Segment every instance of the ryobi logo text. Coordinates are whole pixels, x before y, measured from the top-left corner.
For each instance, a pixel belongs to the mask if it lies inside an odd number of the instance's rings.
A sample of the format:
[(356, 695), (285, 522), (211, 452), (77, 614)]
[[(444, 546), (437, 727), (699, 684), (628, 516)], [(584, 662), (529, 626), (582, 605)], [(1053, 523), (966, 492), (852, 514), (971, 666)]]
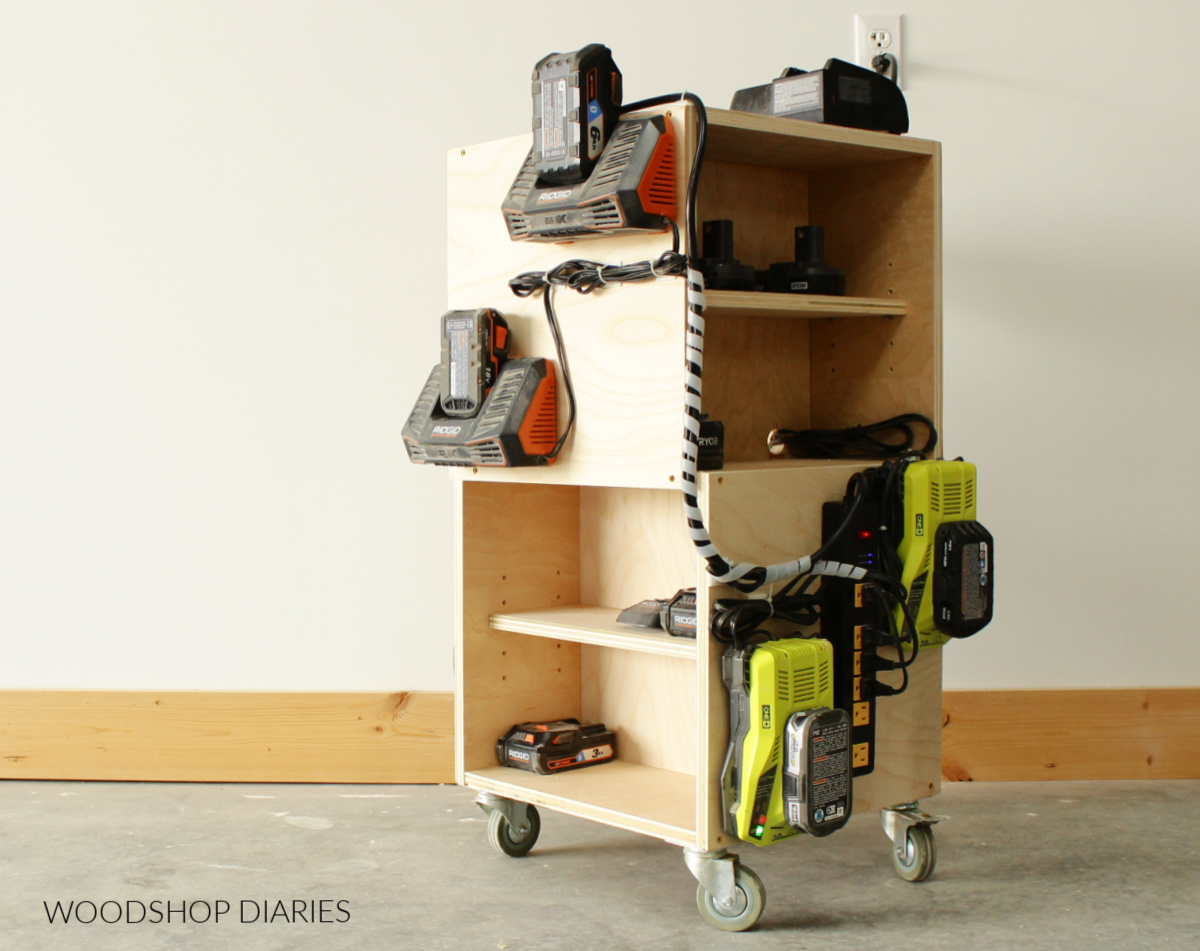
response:
[(457, 435), (461, 432), (462, 426), (456, 426), (441, 425), (433, 427), (430, 435), (441, 436), (452, 436)]

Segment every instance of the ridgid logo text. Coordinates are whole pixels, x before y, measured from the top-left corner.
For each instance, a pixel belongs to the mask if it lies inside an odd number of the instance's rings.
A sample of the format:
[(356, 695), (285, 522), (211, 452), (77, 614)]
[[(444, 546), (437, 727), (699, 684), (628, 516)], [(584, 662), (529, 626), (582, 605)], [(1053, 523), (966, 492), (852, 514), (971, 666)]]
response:
[(42, 902), (49, 924), (214, 924), (231, 922), (245, 924), (323, 924), (348, 922), (351, 917), (348, 900), (269, 900), (246, 899), (237, 901), (223, 900), (170, 901), (156, 900), (145, 903), (137, 900), (69, 901)]

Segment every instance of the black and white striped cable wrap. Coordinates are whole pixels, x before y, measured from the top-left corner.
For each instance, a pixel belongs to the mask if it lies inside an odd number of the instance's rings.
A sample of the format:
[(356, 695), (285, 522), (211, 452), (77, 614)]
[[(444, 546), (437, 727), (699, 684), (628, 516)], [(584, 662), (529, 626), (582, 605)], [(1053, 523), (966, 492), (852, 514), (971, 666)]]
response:
[(688, 324), (686, 338), (684, 438), (682, 444), (681, 478), (685, 512), (689, 535), (700, 556), (706, 560), (713, 582), (727, 584), (743, 592), (753, 591), (762, 586), (807, 573), (860, 580), (867, 575), (865, 569), (850, 565), (822, 560), (813, 564), (810, 555), (769, 566), (760, 566), (744, 562), (731, 565), (721, 555), (709, 536), (699, 504), (697, 482), (697, 463), (702, 405), (701, 401), (705, 320), (703, 314), (705, 306), (703, 274), (689, 262), (687, 273)]

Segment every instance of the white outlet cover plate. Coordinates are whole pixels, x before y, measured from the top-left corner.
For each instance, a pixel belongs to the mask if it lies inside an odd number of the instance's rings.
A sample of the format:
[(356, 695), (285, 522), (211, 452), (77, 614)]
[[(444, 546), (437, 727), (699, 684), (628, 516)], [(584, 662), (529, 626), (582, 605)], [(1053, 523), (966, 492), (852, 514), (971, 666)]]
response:
[[(868, 69), (872, 69), (872, 58), (881, 53), (889, 53), (897, 59), (897, 86), (904, 87), (904, 67), (902, 35), (902, 14), (881, 13), (883, 14), (856, 14), (855, 19), (855, 46), (854, 63)], [(871, 35), (884, 30), (886, 34), (886, 44), (880, 49), (877, 39)]]

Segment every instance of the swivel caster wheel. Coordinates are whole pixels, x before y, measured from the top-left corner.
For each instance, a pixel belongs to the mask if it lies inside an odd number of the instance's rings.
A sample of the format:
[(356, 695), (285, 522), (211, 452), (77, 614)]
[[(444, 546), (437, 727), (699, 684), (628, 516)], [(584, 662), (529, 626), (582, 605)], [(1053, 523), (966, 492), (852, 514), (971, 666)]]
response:
[(735, 870), (735, 884), (733, 900), (728, 906), (723, 905), (701, 883), (697, 889), (697, 903), (701, 916), (712, 926), (722, 931), (733, 932), (745, 931), (757, 922), (765, 907), (765, 888), (756, 874), (748, 868), (738, 865)]
[(525, 821), (519, 826), (514, 826), (499, 808), (491, 812), (488, 819), (488, 840), (493, 847), (503, 854), (514, 858), (526, 856), (537, 841), (540, 831), (540, 819), (537, 809), (531, 805), (525, 805)]
[(929, 825), (913, 825), (907, 829), (902, 843), (897, 843), (892, 850), (892, 861), (897, 874), (907, 882), (920, 882), (926, 880), (935, 868), (937, 855), (933, 832)]

